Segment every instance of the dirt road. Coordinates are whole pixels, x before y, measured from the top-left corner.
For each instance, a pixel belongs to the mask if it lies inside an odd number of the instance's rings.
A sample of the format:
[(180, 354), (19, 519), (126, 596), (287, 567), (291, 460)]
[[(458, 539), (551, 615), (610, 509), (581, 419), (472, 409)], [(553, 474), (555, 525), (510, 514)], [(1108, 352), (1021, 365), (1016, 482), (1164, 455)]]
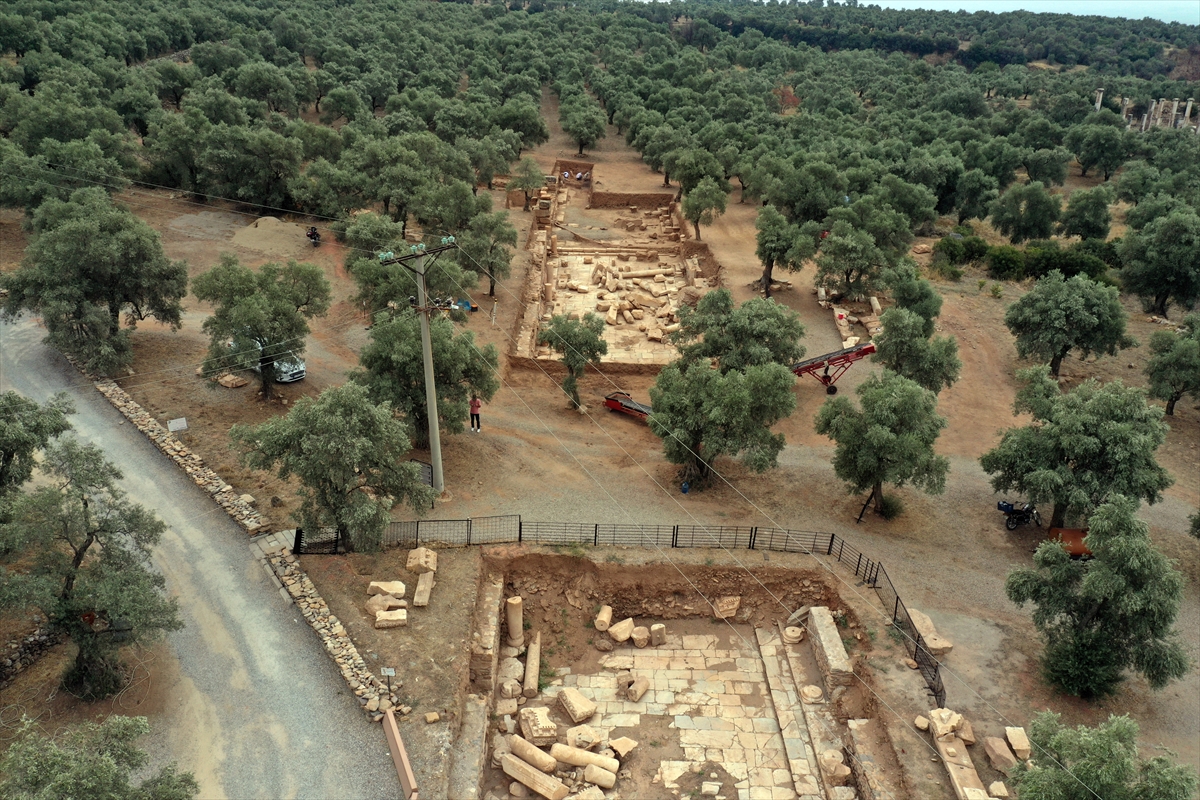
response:
[(248, 551), (245, 536), (211, 500), (128, 424), (63, 358), (40, 343), (44, 331), (28, 320), (0, 328), (0, 391), (13, 389), (40, 402), (56, 391), (69, 391), (78, 411), (71, 419), (79, 439), (99, 445), (124, 474), (122, 485), (134, 500), (156, 512), (169, 526), (154, 560), (166, 577), (169, 591), (180, 600), (185, 629), (170, 636), (154, 672), (163, 711), (151, 717), (152, 733), (142, 744), (157, 763), (174, 760), (195, 773), (205, 798), (382, 797), (400, 794), (381, 729), (368, 723), (309, 628), (290, 605), (285, 604)]

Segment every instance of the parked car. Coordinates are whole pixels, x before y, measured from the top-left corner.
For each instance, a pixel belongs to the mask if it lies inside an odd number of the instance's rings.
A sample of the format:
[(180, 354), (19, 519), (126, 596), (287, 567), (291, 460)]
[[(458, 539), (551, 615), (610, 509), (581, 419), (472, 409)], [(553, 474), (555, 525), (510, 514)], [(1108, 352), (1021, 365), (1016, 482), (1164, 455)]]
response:
[[(306, 377), (306, 366), (304, 361), (291, 350), (285, 352), (275, 360), (275, 382), (280, 383), (289, 383), (301, 380)], [(251, 364), (243, 365), (256, 372), (260, 372), (260, 365), (257, 359)], [(226, 345), (231, 349), (235, 347), (235, 342), (231, 339)], [(261, 356), (261, 344), (258, 352)]]

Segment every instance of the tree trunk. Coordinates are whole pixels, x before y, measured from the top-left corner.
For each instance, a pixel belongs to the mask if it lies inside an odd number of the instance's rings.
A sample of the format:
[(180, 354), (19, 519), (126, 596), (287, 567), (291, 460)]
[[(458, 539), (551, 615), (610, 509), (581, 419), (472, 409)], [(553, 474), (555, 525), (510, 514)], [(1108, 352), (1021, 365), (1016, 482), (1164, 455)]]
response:
[(583, 157), (584, 153), (584, 145), (582, 141), (579, 142), (579, 146), (578, 155)]
[(874, 511), (879, 514), (883, 514), (883, 499), (882, 480), (874, 484), (872, 491), (872, 496)]
[(1053, 507), (1051, 518), (1049, 525), (1052, 528), (1060, 528), (1064, 526), (1065, 522), (1065, 515), (1067, 508), (1067, 502), (1056, 500)]
[(1155, 296), (1153, 305), (1151, 309), (1154, 313), (1166, 319), (1167, 317), (1167, 310), (1168, 300), (1170, 296), (1169, 292), (1164, 292)]
[(1053, 377), (1057, 379), (1059, 377), (1059, 373), (1062, 361), (1069, 351), (1070, 350), (1064, 350), (1053, 357), (1050, 363), (1050, 370)]
[(1180, 390), (1172, 393), (1166, 405), (1165, 414), (1169, 416), (1173, 416), (1173, 413), (1176, 402), (1182, 397), (1184, 391)]
[(489, 291), (488, 296), (495, 299), (495, 291), (496, 283), (494, 274), (488, 272), (489, 282)]
[(669, 174), (666, 168), (664, 166), (663, 171), (664, 180), (663, 178), (663, 186), (666, 187), (670, 186)]
[(109, 334), (114, 337), (119, 333), (120, 325), (120, 303), (117, 301), (109, 301), (110, 323), (110, 327)]
[(700, 224), (698, 220), (693, 223), (695, 228), (697, 241), (701, 241)]
[(764, 266), (762, 281), (763, 292), (766, 298), (770, 298), (770, 285), (772, 280), (773, 270), (773, 263)]
[(524, 203), (523, 212), (530, 212), (530, 203), (531, 199), (528, 192), (524, 192)]
[(275, 382), (274, 379), (274, 369), (275, 359), (264, 355), (260, 357), (259, 369), (262, 398), (264, 402), (270, 400)]

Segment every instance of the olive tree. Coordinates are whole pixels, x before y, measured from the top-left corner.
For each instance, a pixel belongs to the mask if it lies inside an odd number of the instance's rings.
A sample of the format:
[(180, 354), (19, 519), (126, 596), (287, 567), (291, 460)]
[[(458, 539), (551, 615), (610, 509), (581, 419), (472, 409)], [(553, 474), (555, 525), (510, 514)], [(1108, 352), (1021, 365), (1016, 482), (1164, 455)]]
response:
[(1194, 313), (1184, 317), (1184, 330), (1178, 334), (1166, 331), (1158, 331), (1153, 334), (1150, 343), (1151, 356), (1144, 369), (1150, 384), (1149, 395), (1166, 401), (1165, 413), (1169, 416), (1173, 415), (1176, 403), (1187, 393), (1200, 400), (1200, 314)]
[(602, 356), (608, 353), (607, 343), (603, 338), (605, 322), (595, 314), (587, 313), (579, 321), (563, 315), (554, 315), (548, 325), (538, 332), (538, 344), (549, 346), (561, 355), (561, 360), (567, 372), (561, 387), (569, 398), (574, 408), (582, 409), (577, 383), (583, 376), (588, 364), (598, 367)]

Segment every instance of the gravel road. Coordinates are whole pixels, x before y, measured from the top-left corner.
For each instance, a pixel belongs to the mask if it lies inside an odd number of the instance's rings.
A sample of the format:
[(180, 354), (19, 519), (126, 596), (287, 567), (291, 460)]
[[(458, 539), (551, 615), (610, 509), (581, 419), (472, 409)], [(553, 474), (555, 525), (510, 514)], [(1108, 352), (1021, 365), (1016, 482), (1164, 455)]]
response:
[(163, 713), (151, 717), (152, 732), (143, 743), (156, 761), (178, 760), (182, 768), (194, 771), (205, 798), (346, 798), (399, 796), (399, 787), (381, 729), (365, 719), (315, 637), (291, 605), (285, 604), (247, 548), (247, 537), (217, 506), (115, 411), (93, 387), (56, 353), (40, 343), (44, 331), (28, 320), (0, 327), (0, 391), (15, 390), (39, 402), (58, 391), (68, 391), (78, 410), (71, 420), (79, 439), (99, 445), (124, 474), (123, 486), (134, 500), (157, 513), (169, 526), (154, 559), (166, 577), (169, 591), (180, 599), (185, 628), (168, 638), (169, 659), (158, 661), (155, 678), (167, 696)]

